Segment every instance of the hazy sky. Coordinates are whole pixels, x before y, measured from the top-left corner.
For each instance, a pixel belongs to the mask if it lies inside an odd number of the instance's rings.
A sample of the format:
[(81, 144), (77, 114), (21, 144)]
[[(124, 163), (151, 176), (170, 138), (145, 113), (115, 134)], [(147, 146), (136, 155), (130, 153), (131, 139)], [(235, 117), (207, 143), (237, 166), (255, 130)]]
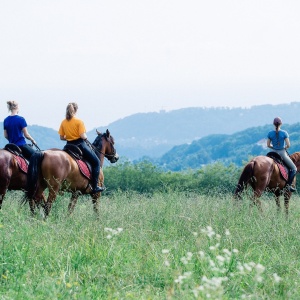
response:
[(243, 107), (264, 104), (276, 104), (300, 101), (300, 17), (300, 1), (255, 0), (106, 0), (34, 0), (0, 0), (0, 116), (1, 122), (8, 115), (6, 101), (15, 99), (20, 105), (20, 112), (30, 125), (36, 124), (57, 129), (65, 114), (65, 106), (74, 100), (79, 106), (78, 116), (84, 121), (88, 130), (102, 126), (134, 113), (167, 110), (189, 107)]

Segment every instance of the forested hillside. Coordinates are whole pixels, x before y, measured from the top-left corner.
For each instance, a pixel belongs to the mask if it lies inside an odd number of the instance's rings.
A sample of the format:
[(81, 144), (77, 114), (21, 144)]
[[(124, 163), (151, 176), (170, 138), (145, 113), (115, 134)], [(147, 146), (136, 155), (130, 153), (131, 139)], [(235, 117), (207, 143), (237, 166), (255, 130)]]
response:
[[(251, 157), (259, 155), (264, 155), (271, 150), (266, 147), (266, 137), (268, 132), (273, 129), (273, 126), (265, 125), (266, 126), (253, 127), (236, 133), (231, 135), (219, 134), (211, 135), (184, 145), (176, 146), (166, 153), (160, 158), (156, 160), (152, 160), (152, 162), (166, 170), (178, 171), (188, 169), (197, 169), (204, 165), (210, 164), (219, 161), (225, 164), (235, 163), (238, 166), (242, 166), (244, 162), (249, 160)], [(285, 125), (281, 128), (288, 131), (290, 135), (291, 147), (289, 153), (300, 151), (300, 122), (292, 125)]]

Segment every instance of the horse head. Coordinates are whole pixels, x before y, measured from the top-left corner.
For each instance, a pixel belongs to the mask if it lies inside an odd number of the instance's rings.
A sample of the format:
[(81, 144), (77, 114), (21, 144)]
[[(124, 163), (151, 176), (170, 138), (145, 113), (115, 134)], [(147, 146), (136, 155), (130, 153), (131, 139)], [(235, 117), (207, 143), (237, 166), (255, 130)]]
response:
[(97, 150), (99, 152), (105, 156), (111, 163), (115, 163), (118, 161), (119, 157), (116, 150), (114, 146), (114, 139), (111, 135), (108, 129), (107, 129), (105, 133), (100, 132), (96, 129), (97, 134), (96, 138), (92, 144)]

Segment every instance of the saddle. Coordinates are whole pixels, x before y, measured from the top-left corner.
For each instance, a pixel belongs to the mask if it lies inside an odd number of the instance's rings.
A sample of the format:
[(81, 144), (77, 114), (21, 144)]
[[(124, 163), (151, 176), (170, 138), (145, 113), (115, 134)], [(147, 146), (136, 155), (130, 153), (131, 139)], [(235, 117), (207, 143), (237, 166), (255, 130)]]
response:
[(26, 174), (27, 174), (28, 168), (28, 161), (22, 156), (22, 152), (20, 148), (16, 145), (11, 143), (5, 145), (4, 150), (6, 150), (10, 152), (13, 155), (17, 162), (19, 169), (25, 173)]
[(90, 180), (91, 178), (91, 165), (87, 161), (83, 159), (83, 155), (81, 149), (75, 145), (70, 144), (66, 144), (63, 149), (63, 151), (67, 152), (76, 162), (82, 175), (86, 177), (86, 178)]
[(284, 180), (288, 181), (289, 171), (289, 169), (285, 164), (281, 156), (276, 152), (270, 152), (265, 155), (271, 158), (272, 158), (277, 165), (279, 169), (280, 173)]

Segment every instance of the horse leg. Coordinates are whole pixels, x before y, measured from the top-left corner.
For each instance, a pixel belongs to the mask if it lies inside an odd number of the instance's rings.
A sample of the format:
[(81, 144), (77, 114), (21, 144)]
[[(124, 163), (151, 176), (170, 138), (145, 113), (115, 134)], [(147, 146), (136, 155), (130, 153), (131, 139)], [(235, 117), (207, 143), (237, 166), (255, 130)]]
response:
[(59, 190), (59, 187), (55, 188), (54, 190), (53, 186), (49, 191), (49, 194), (47, 200), (44, 204), (43, 209), (44, 209), (45, 219), (49, 216), (52, 206), (52, 205), (56, 198), (56, 196)]
[(281, 189), (277, 188), (276, 189), (274, 192), (275, 200), (277, 209), (277, 213), (279, 213), (281, 211), (280, 196), (281, 196), (280, 194), (280, 190)]
[(275, 195), (275, 200), (277, 208), (277, 209), (278, 214), (281, 210), (280, 197), (277, 195)]
[(73, 193), (68, 206), (68, 211), (69, 217), (74, 211), (74, 209), (77, 203), (78, 198), (78, 194), (76, 193), (77, 192)]
[(284, 194), (284, 202), (285, 212), (286, 218), (288, 218), (289, 204), (290, 199), (291, 195), (291, 192), (287, 191), (285, 191)]
[(252, 198), (252, 202), (251, 206), (255, 206), (254, 205), (258, 208), (261, 213), (263, 212), (262, 207), (261, 201), (258, 199), (260, 198), (262, 194), (262, 190), (256, 188), (254, 191), (253, 197)]
[(2, 205), (5, 194), (5, 191), (3, 194), (1, 191), (0, 196), (0, 210), (2, 207)]
[(97, 216), (99, 216), (99, 211), (100, 201), (99, 203), (100, 194), (96, 194), (92, 196), (93, 209)]
[(0, 209), (2, 208), (2, 204), (8, 188), (9, 183), (10, 182), (6, 181), (4, 186), (3, 184), (0, 190)]

